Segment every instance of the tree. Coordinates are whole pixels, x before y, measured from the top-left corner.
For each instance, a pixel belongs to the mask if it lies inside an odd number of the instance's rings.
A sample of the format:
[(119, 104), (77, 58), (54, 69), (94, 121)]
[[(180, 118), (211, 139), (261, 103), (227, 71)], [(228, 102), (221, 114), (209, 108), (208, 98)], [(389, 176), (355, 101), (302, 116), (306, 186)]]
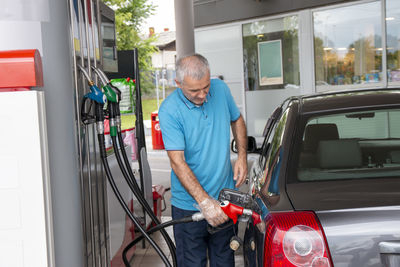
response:
[(152, 70), (151, 57), (152, 53), (157, 52), (158, 48), (151, 44), (156, 40), (156, 36), (152, 36), (149, 38), (143, 38), (139, 33), (141, 24), (145, 21), (145, 19), (154, 14), (155, 8), (153, 5), (145, 0), (103, 0), (103, 2), (111, 7), (115, 12), (115, 18), (117, 38), (117, 50), (130, 50), (134, 48), (138, 49), (139, 70), (141, 71), (141, 88), (144, 92), (148, 92), (153, 87), (148, 75), (150, 70)]

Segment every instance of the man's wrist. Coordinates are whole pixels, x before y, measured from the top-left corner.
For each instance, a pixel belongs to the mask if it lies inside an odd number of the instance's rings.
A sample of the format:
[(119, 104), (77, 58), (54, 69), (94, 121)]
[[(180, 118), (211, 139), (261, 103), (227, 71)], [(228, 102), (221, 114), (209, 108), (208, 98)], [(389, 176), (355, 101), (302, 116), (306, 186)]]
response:
[(194, 197), (197, 203), (199, 204), (211, 198), (210, 197), (204, 190), (204, 192), (197, 194)]
[(238, 159), (244, 160), (243, 159), (247, 160), (247, 152), (246, 151), (244, 152), (238, 152)]

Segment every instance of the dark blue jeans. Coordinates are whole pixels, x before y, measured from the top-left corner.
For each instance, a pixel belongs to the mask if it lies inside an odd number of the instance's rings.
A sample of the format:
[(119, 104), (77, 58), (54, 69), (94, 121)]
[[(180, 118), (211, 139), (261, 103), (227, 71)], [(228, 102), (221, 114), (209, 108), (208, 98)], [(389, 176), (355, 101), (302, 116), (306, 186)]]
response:
[[(174, 230), (174, 238), (175, 238), (178, 267), (205, 267), (207, 262), (207, 251), (210, 263), (209, 267), (234, 267), (234, 251), (229, 248), (230, 240), (234, 233), (234, 226), (229, 227), (212, 234), (208, 233), (206, 220), (188, 223), (177, 224), (173, 226)], [(183, 210), (172, 206), (172, 218), (175, 220), (195, 213), (196, 211)]]

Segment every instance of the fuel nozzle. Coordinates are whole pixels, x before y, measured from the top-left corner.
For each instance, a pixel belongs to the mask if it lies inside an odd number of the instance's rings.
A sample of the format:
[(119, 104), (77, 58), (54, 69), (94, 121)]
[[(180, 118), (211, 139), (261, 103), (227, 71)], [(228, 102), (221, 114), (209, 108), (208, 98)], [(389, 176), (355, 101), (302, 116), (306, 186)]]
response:
[(108, 106), (110, 126), (110, 136), (117, 136), (117, 132), (120, 131), (121, 122), (120, 115), (119, 107), (119, 103), (121, 99), (121, 91), (117, 88), (111, 84), (111, 83), (103, 71), (96, 67), (92, 66), (92, 68), (96, 73), (100, 79), (103, 84), (102, 88), (107, 99), (109, 103)]
[[(253, 220), (253, 224), (255, 225), (260, 223), (261, 221), (261, 217), (257, 212), (253, 211), (250, 209), (244, 208), (234, 204), (226, 200), (225, 200), (220, 203), (220, 206), (224, 213), (231, 219), (232, 219), (233, 223), (236, 224), (240, 216), (244, 216), (251, 217)], [(205, 219), (204, 215), (200, 212), (199, 212), (192, 214), (192, 220), (195, 221), (199, 221)]]
[(99, 88), (98, 88), (90, 77), (87, 71), (82, 66), (78, 64), (78, 66), (83, 74), (86, 78), (87, 79), (90, 90), (90, 92), (85, 95), (84, 98), (88, 98), (96, 102), (96, 103), (103, 104), (103, 105), (108, 102), (106, 97)]
[(119, 103), (121, 99), (121, 92), (119, 89), (112, 85), (110, 81), (104, 72), (100, 69), (96, 67), (92, 66), (92, 68), (98, 76), (100, 79), (103, 85), (103, 89), (108, 101), (114, 103)]
[(107, 103), (107, 99), (105, 95), (103, 93), (95, 84), (91, 79), (87, 71), (80, 65), (78, 65), (78, 66), (85, 77), (87, 79), (90, 90), (90, 92), (85, 95), (84, 95), (81, 108), (81, 115), (83, 122), (88, 121), (89, 116), (87, 112), (85, 112), (85, 103), (88, 99), (92, 100), (95, 104), (95, 118), (97, 126), (97, 130), (98, 134), (104, 134), (104, 117), (103, 108), (105, 103)]
[(246, 209), (242, 207), (236, 205), (226, 200), (221, 203), (221, 208), (228, 217), (234, 221), (235, 225), (237, 221), (239, 216), (246, 215), (244, 216), (252, 217), (253, 221), (253, 225), (255, 225), (261, 222), (261, 216), (257, 213), (256, 212), (251, 210), (252, 209)]

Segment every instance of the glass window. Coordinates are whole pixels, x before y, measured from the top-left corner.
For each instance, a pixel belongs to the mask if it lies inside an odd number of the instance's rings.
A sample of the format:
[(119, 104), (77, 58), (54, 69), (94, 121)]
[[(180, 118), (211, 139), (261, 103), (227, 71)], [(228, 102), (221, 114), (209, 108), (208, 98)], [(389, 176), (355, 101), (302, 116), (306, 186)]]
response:
[(360, 84), (369, 85), (382, 81), (382, 52), (381, 7), (380, 2), (370, 2), (356, 5), (315, 12), (313, 13), (314, 25), (314, 40), (315, 72), (317, 91), (322, 91), (330, 89), (334, 86), (347, 85), (346, 88), (350, 88), (353, 86), (358, 88)]
[(387, 63), (388, 77), (388, 81), (395, 83), (395, 82), (400, 83), (400, 1), (396, 0), (386, 0), (386, 19), (387, 43)]
[(297, 88), (300, 84), (298, 41), (298, 16), (290, 16), (282, 18), (270, 20), (259, 21), (243, 25), (243, 45), (245, 90), (256, 90), (282, 88), (293, 86)]
[(298, 179), (301, 181), (312, 181), (346, 179), (378, 178), (383, 177), (400, 177), (400, 109), (387, 109), (385, 110), (371, 110), (313, 117), (309, 119), (305, 127), (299, 156), (298, 171)]

